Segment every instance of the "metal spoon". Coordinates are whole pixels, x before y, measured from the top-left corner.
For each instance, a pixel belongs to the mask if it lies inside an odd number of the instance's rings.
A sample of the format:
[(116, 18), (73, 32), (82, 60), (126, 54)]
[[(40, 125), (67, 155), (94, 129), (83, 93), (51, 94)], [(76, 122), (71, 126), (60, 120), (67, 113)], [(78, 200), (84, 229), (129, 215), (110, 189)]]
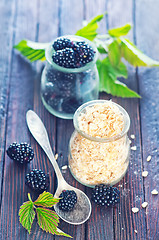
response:
[(33, 136), (42, 148), (48, 157), (54, 168), (58, 181), (58, 186), (54, 196), (56, 198), (58, 198), (60, 194), (63, 190), (73, 190), (76, 192), (77, 196), (77, 202), (74, 207), (72, 211), (68, 212), (61, 211), (58, 206), (58, 202), (54, 207), (55, 211), (56, 211), (60, 218), (67, 222), (68, 223), (78, 225), (83, 223), (89, 219), (92, 210), (91, 203), (89, 199), (85, 193), (78, 189), (74, 187), (73, 187), (66, 182), (63, 177), (59, 167), (56, 161), (53, 153), (51, 148), (47, 132), (45, 127), (41, 120), (35, 112), (31, 110), (29, 110), (26, 114), (26, 119), (28, 127)]

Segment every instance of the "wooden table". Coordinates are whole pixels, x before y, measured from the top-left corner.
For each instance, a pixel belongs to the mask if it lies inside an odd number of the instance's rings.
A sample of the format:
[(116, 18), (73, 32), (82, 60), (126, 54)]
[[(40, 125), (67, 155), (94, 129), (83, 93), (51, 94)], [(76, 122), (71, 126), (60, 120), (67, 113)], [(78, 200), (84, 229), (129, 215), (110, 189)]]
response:
[[(40, 98), (40, 77), (43, 64), (39, 63), (30, 64), (11, 47), (22, 39), (26, 38), (35, 41), (48, 42), (60, 35), (73, 34), (81, 27), (82, 20), (91, 18), (106, 11), (108, 13), (101, 24), (100, 31), (104, 33), (106, 29), (119, 26), (129, 22), (133, 24), (133, 29), (129, 35), (130, 39), (134, 41), (140, 49), (153, 58), (159, 61), (159, 0), (128, 0), (117, 1), (113, 0), (64, 0), (54, 1), (50, 0), (44, 1), (36, 0), (32, 1), (22, 0), (0, 0), (0, 7), (0, 91), (0, 178), (1, 200), (1, 227), (0, 240), (49, 239), (65, 239), (61, 237), (55, 237), (40, 230), (34, 222), (30, 236), (20, 224), (18, 218), (18, 211), (21, 204), (27, 200), (27, 194), (24, 177), (33, 168), (39, 168), (50, 173), (52, 181), (49, 191), (53, 193), (55, 189), (56, 180), (52, 166), (42, 150), (29, 133), (26, 123), (25, 116), (27, 110), (32, 109), (41, 117), (48, 131), (50, 140), (55, 153), (59, 154), (58, 163), (60, 167), (67, 164), (68, 143), (73, 129), (72, 120), (65, 120), (54, 117), (44, 107)], [(153, 196), (150, 192), (155, 188), (159, 190), (159, 106), (159, 68), (147, 69), (143, 68), (137, 69), (129, 67), (129, 78), (125, 81), (129, 87), (138, 92), (142, 96), (141, 100), (137, 99), (127, 99), (115, 98), (103, 93), (100, 97), (106, 99), (112, 99), (123, 106), (129, 113), (131, 120), (129, 135), (134, 134), (135, 138), (132, 142), (132, 146), (136, 146), (137, 150), (132, 152), (128, 172), (122, 181), (117, 185), (121, 191), (121, 203), (115, 208), (101, 208), (92, 203), (92, 213), (90, 218), (85, 224), (78, 226), (69, 225), (61, 220), (60, 225), (61, 229), (73, 236), (73, 239), (82, 240), (155, 240), (159, 240), (159, 195)], [(35, 153), (34, 161), (27, 165), (20, 167), (6, 155), (6, 149), (13, 141), (31, 143)], [(68, 170), (64, 174), (65, 179), (71, 184), (85, 191), (91, 197), (91, 189), (85, 187), (75, 181)], [(145, 210), (140, 206), (144, 201), (148, 201), (148, 206)], [(131, 207), (137, 207), (141, 210), (135, 214), (131, 211)], [(145, 178), (142, 177), (142, 170), (147, 170), (149, 175)], [(152, 156), (151, 162), (145, 161), (149, 154)]]

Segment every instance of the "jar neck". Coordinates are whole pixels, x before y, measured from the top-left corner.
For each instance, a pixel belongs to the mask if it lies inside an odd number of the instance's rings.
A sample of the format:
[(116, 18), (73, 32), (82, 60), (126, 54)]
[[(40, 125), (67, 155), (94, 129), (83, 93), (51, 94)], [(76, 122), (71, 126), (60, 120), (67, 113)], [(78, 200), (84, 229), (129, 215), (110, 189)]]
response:
[(81, 130), (79, 124), (79, 117), (82, 112), (84, 112), (86, 107), (91, 106), (92, 106), (97, 103), (101, 103), (108, 102), (108, 100), (95, 100), (88, 102), (79, 107), (76, 111), (74, 115), (73, 120), (74, 126), (76, 130), (79, 134), (85, 138), (86, 138), (92, 141), (99, 142), (110, 142), (115, 141), (120, 139), (126, 135), (130, 127), (130, 119), (128, 114), (125, 110), (124, 108), (123, 108), (119, 105), (115, 103), (112, 103), (118, 106), (118, 107), (123, 116), (123, 120), (124, 122), (122, 131), (118, 134), (114, 135), (115, 136), (105, 138), (97, 137), (92, 136)]

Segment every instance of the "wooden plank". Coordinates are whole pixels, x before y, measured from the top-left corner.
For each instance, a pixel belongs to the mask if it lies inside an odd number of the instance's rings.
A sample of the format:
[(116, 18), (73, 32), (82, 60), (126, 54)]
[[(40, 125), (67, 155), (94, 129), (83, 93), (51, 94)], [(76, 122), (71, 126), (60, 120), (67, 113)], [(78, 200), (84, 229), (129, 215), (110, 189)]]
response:
[[(114, 240), (113, 218), (113, 209), (108, 209), (100, 207), (99, 208), (96, 204), (92, 203), (92, 214), (90, 220), (88, 221), (87, 234), (87, 238), (91, 240), (97, 239), (101, 240), (105, 239)], [(103, 1), (85, 1), (85, 12), (86, 20), (88, 20), (88, 21), (99, 14), (102, 14), (107, 11), (107, 1), (101, 0)], [(99, 28), (98, 32), (102, 34), (106, 34), (107, 30), (108, 23), (107, 20), (107, 14), (99, 24)], [(109, 97), (105, 95), (107, 94), (101, 94), (99, 97), (105, 99)], [(88, 196), (91, 197), (91, 193), (92, 191), (91, 189), (87, 189)]]
[[(129, 114), (131, 121), (131, 125), (129, 135), (134, 134), (135, 136), (135, 140), (132, 140), (131, 146), (137, 146), (137, 151), (131, 151), (130, 162), (128, 171), (126, 175), (123, 180), (119, 184), (121, 195), (121, 202), (119, 206), (114, 210), (114, 215), (115, 239), (128, 239), (126, 240), (133, 239), (131, 240), (140, 239), (146, 239), (146, 226), (145, 217), (144, 213), (140, 210), (140, 212), (136, 215), (131, 211), (132, 207), (137, 207), (141, 210), (141, 203), (143, 202), (144, 198), (143, 180), (141, 175), (142, 169), (142, 156), (141, 152), (142, 146), (141, 146), (140, 123), (139, 100), (135, 99), (128, 99), (112, 98), (116, 101), (126, 109)], [(134, 19), (134, 13), (135, 9), (132, 1), (124, 1), (124, 0), (117, 3), (116, 1), (109, 1), (108, 8), (108, 16), (109, 28), (112, 28), (123, 25), (127, 23), (135, 24)], [(132, 89), (138, 92), (138, 84), (134, 68), (128, 66), (127, 64), (129, 72), (129, 76), (127, 80), (123, 81)], [(133, 42), (135, 39), (135, 35), (133, 35), (134, 31), (129, 32), (129, 37)], [(135, 30), (135, 25), (133, 29)]]
[[(83, 18), (83, 2), (82, 0), (78, 1), (78, 4), (73, 1), (69, 0), (67, 1), (63, 0), (62, 2), (61, 0), (61, 6), (59, 10), (59, 35), (75, 34), (75, 33), (81, 26)], [(61, 167), (65, 165), (68, 165), (68, 158), (67, 160), (68, 152), (68, 146), (70, 137), (73, 131), (73, 127), (72, 120), (67, 120), (57, 119), (57, 153), (62, 156), (58, 158), (58, 163), (60, 167)], [(61, 221), (60, 226), (61, 229), (66, 232), (73, 236), (73, 239), (78, 239), (76, 240), (82, 239), (80, 240), (85, 239), (85, 225), (79, 225), (77, 226), (64, 223), (66, 222)], [(70, 184), (79, 188), (82, 190), (86, 189), (80, 184), (74, 180), (69, 171), (69, 169), (67, 169), (65, 173), (63, 173), (66, 180)], [(55, 239), (60, 239), (62, 238), (56, 236)]]
[[(159, 167), (158, 163), (159, 150), (158, 145), (159, 127), (158, 123), (159, 115), (158, 103), (159, 87), (159, 68), (145, 69), (142, 68), (138, 70), (139, 76), (139, 87), (142, 97), (140, 105), (141, 113), (141, 131), (142, 135), (143, 155), (143, 170), (148, 170), (148, 176), (144, 180), (145, 199), (144, 200), (148, 202), (148, 208), (142, 210), (145, 215), (147, 224), (147, 239), (152, 239), (156, 240), (159, 239), (159, 195), (155, 196), (151, 195), (151, 191), (156, 188), (159, 192)], [(137, 46), (145, 53), (149, 56), (159, 61), (159, 41), (158, 24), (159, 18), (158, 14), (159, 2), (154, 0), (150, 1), (136, 1), (136, 32)], [(149, 162), (146, 161), (148, 155), (152, 155), (152, 160)]]
[(105, 15), (101, 22), (97, 25), (99, 25), (98, 32), (102, 34), (105, 34), (107, 30), (107, 12), (106, 14), (107, 8), (107, 1), (105, 0), (95, 1), (97, 0), (88, 1), (90, 0), (85, 0), (85, 12), (84, 16), (86, 20), (86, 21), (90, 21), (93, 18), (98, 15), (104, 14), (105, 12)]
[[(6, 147), (8, 147), (11, 143), (15, 141), (20, 142), (30, 142), (30, 136), (28, 132), (25, 120), (25, 114), (28, 109), (32, 107), (33, 99), (33, 87), (34, 71), (30, 64), (24, 61), (24, 60), (14, 52), (9, 65), (11, 69), (10, 78), (10, 86), (9, 105), (7, 110), (6, 108), (6, 114), (8, 114), (7, 123), (7, 130)], [(27, 192), (24, 180), (26, 173), (30, 170), (31, 164), (29, 164), (26, 166), (20, 166), (11, 160), (5, 155), (4, 173), (3, 188), (2, 190), (3, 194), (2, 198), (1, 215), (2, 221), (1, 225), (2, 233), (2, 239), (26, 239), (27, 235), (27, 231), (23, 229), (19, 222), (18, 212), (20, 206), (23, 202), (27, 200)], [(13, 21), (10, 25), (9, 30), (13, 28), (13, 34), (14, 38), (10, 47), (12, 48), (12, 46), (23, 38), (28, 38), (34, 40), (36, 31), (36, 2), (20, 1), (17, 6), (15, 1), (13, 3), (15, 8)], [(10, 7), (11, 2), (6, 5), (6, 9)], [(4, 19), (8, 19), (6, 14)], [(7, 57), (6, 55), (5, 60), (6, 64)], [(29, 12), (29, 15), (25, 14)], [(9, 33), (7, 37), (10, 37)]]
[[(54, 3), (50, 0), (46, 2), (42, 1), (38, 2), (37, 28), (37, 34), (36, 41), (41, 42), (49, 42), (56, 38), (58, 33), (58, 9), (59, 1), (55, 1)], [(40, 91), (41, 74), (44, 66), (45, 66), (46, 62), (42, 63), (37, 61), (36, 68), (36, 76), (34, 80), (34, 100), (33, 109), (39, 116), (42, 120), (47, 130), (52, 148), (55, 154), (56, 136), (56, 117), (50, 114), (45, 108), (41, 100)], [(34, 167), (41, 169), (46, 173), (49, 173), (50, 179), (50, 186), (48, 190), (49, 192), (54, 193), (56, 186), (56, 177), (54, 173), (54, 170), (49, 160), (44, 152), (35, 140), (32, 138), (31, 140), (32, 144), (36, 150), (36, 154)], [(28, 235), (27, 239), (35, 239), (39, 240), (46, 239), (54, 239), (54, 236), (43, 231), (39, 228), (38, 224), (35, 224), (30, 235)]]
[(82, 25), (84, 11), (83, 13), (83, 1), (81, 0), (78, 1), (78, 3), (73, 2), (75, 1), (69, 0), (61, 0), (61, 6), (59, 9), (59, 36), (64, 35), (73, 34), (77, 33), (75, 32), (80, 29)]
[[(13, 26), (14, 17), (15, 13), (15, 6), (14, 1), (9, 1), (7, 7), (5, 1), (0, 1), (0, 12), (1, 10), (0, 19), (1, 25), (0, 29), (1, 33), (0, 56), (0, 189), (2, 189), (1, 183), (2, 185), (3, 183), (3, 169), (5, 150), (5, 143), (6, 127), (7, 121), (6, 123), (7, 113), (8, 103), (9, 93), (10, 81), (11, 59), (12, 47), (13, 35), (13, 31), (11, 26)], [(1, 199), (2, 197), (2, 192), (1, 194)], [(7, 15), (7, 20), (6, 18)]]

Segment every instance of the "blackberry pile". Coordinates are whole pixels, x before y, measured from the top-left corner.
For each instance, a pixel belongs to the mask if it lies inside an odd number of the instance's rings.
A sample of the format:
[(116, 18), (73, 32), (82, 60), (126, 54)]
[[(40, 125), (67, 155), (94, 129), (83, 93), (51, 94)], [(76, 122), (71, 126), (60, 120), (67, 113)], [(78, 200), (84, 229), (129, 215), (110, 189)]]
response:
[(21, 143), (19, 144), (15, 142), (13, 143), (8, 147), (7, 151), (7, 155), (13, 160), (18, 162), (22, 164), (27, 163), (28, 163), (32, 160), (34, 156), (34, 152), (30, 145), (26, 143)]
[(53, 47), (55, 51), (52, 56), (53, 62), (62, 67), (69, 68), (79, 68), (85, 65), (93, 60), (95, 52), (94, 52), (93, 48), (83, 41), (74, 42), (69, 39), (65, 38), (61, 38), (59, 39), (58, 39), (54, 42)]
[(118, 203), (119, 203), (120, 199), (119, 200), (120, 191), (115, 187), (107, 186), (102, 184), (100, 185), (95, 186), (95, 187), (92, 192), (92, 200), (97, 204), (101, 206), (113, 206)]
[[(43, 101), (47, 104), (50, 109), (61, 113), (61, 114), (65, 113), (73, 115), (77, 108), (82, 104), (89, 98), (92, 98), (92, 94), (89, 94), (90, 90), (90, 85), (92, 81), (96, 76), (92, 71), (82, 72), (83, 71), (77, 72), (66, 72), (60, 71), (52, 67), (48, 67), (45, 73), (46, 82), (42, 92)], [(67, 38), (60, 38), (53, 42), (52, 46), (55, 50), (52, 56), (53, 61), (58, 65), (63, 67), (67, 69), (79, 68), (85, 65), (93, 60), (95, 52), (93, 51), (92, 47), (87, 44), (86, 42), (82, 41), (72, 41)], [(82, 94), (87, 91), (87, 95)], [(87, 80), (90, 79), (90, 82)]]
[(33, 190), (39, 192), (39, 193), (44, 191), (48, 189), (50, 183), (49, 176), (50, 175), (46, 174), (41, 170), (33, 169), (31, 172), (26, 175), (25, 180), (25, 184)]
[(75, 191), (71, 190), (63, 190), (59, 197), (60, 198), (62, 198), (59, 201), (58, 205), (60, 210), (65, 211), (67, 212), (72, 210), (77, 201), (77, 193), (76, 195)]
[[(45, 85), (45, 87), (42, 93), (42, 95), (47, 104), (53, 108), (54, 110), (62, 112), (66, 112), (70, 114), (73, 114), (78, 107), (82, 104), (82, 99), (78, 99), (74, 96), (74, 92), (78, 81), (76, 81), (78, 77), (84, 81), (84, 78), (83, 73), (68, 73), (60, 72), (52, 68), (51, 68), (47, 70), (46, 77), (48, 82)], [(80, 86), (83, 82), (79, 82)]]

